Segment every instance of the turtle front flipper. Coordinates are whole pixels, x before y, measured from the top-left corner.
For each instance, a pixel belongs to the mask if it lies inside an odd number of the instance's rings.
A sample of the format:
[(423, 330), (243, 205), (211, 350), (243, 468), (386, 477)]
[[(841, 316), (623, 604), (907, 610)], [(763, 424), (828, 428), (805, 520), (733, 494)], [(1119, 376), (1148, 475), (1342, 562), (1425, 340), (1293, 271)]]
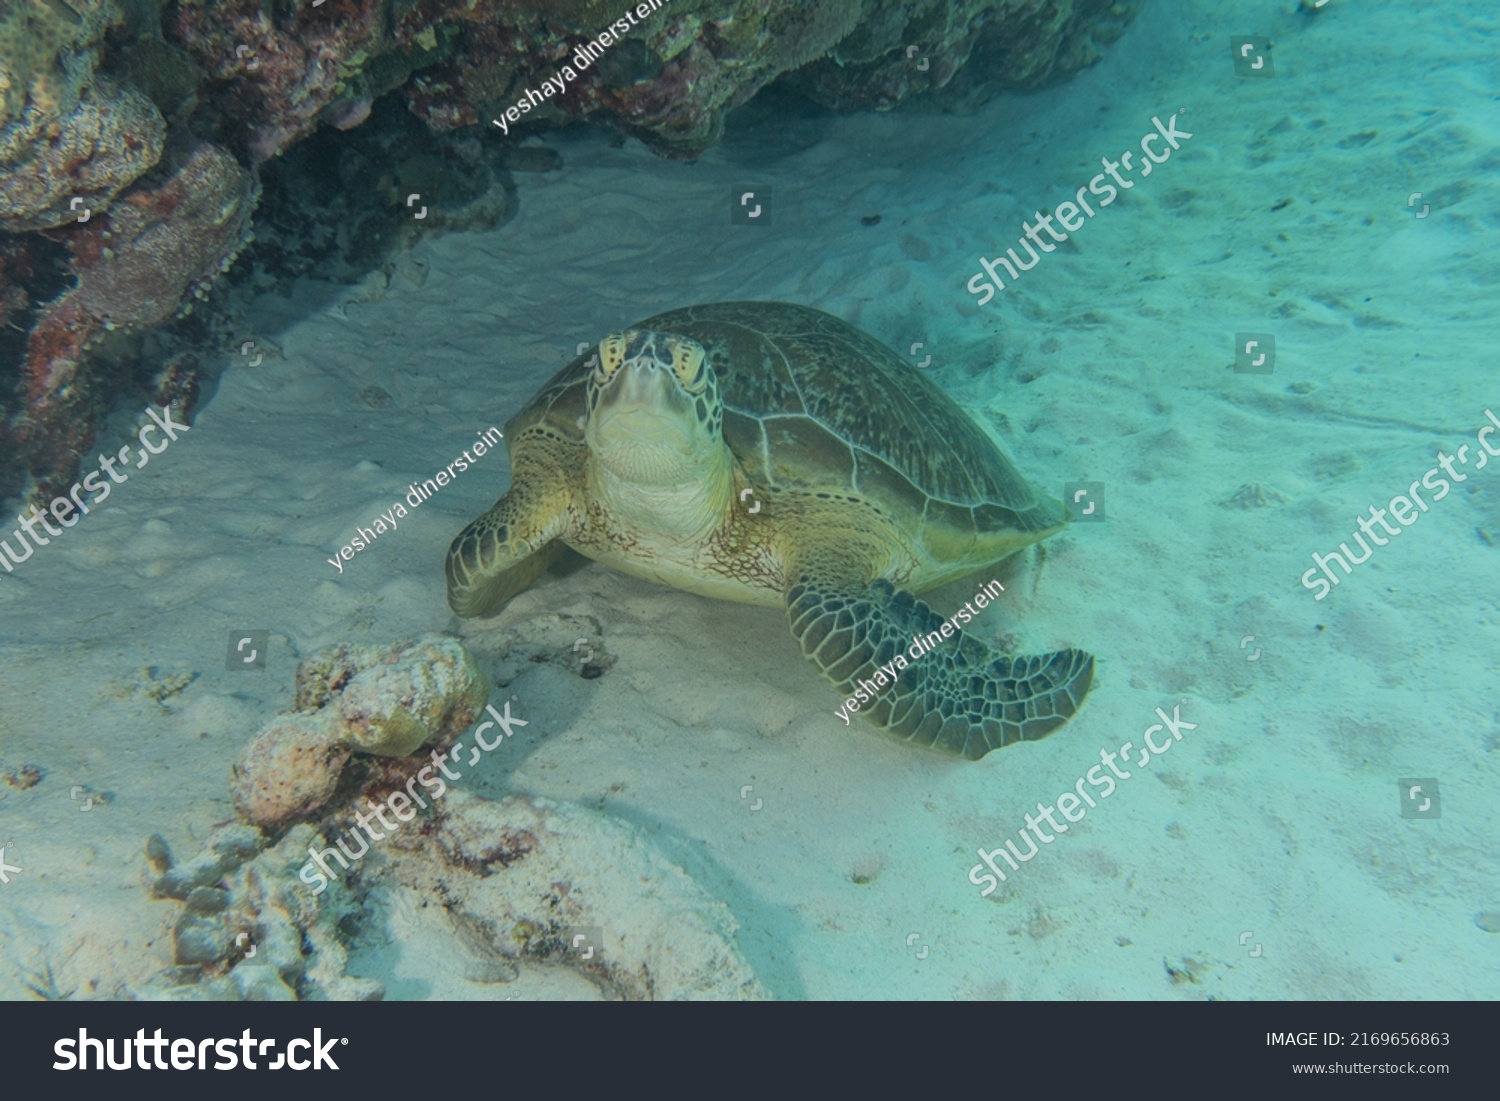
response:
[(451, 543), (446, 560), (447, 596), (450, 607), (460, 617), (471, 618), (497, 611), (533, 583), (565, 548), (558, 538), (563, 532), (569, 488), (559, 470), (545, 470), (529, 464), (516, 469), (511, 488), (488, 512), (467, 526)]
[[(861, 693), (871, 698), (858, 711), (878, 726), (910, 742), (977, 761), (991, 750), (1019, 741), (1040, 739), (1062, 725), (1076, 712), (1090, 686), (1093, 674), (1093, 656), (1076, 649), (1029, 657), (1008, 657), (957, 631), (919, 658), (905, 654), (914, 637), (940, 630), (945, 621), (917, 598), (884, 580), (868, 582), (845, 576), (830, 563), (824, 568), (795, 571), (786, 599), (791, 630), (806, 656), (846, 699)], [(904, 670), (895, 667), (898, 653), (908, 662)]]

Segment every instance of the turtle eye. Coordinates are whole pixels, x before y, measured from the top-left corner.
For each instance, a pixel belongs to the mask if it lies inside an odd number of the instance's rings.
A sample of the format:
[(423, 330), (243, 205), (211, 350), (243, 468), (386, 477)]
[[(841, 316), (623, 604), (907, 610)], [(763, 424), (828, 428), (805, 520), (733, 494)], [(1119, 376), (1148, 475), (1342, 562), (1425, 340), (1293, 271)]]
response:
[(595, 385), (603, 385), (615, 374), (624, 362), (626, 349), (626, 341), (624, 335), (614, 334), (601, 340), (598, 347), (598, 363), (592, 377)]
[(694, 340), (680, 337), (672, 340), (670, 346), (673, 357), (672, 368), (679, 382), (689, 394), (701, 394), (706, 385), (706, 354), (704, 348)]

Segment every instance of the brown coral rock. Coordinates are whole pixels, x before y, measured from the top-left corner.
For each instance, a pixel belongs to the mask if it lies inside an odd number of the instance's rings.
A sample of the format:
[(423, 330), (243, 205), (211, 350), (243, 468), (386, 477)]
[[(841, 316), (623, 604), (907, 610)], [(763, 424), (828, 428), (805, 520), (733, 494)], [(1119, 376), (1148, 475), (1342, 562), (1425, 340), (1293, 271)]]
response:
[(354, 750), (383, 757), (402, 757), (426, 743), (444, 744), (472, 724), (488, 696), (488, 681), (473, 659), (456, 639), (432, 635), (414, 642), (378, 648), (346, 644), (328, 648), (300, 662), (296, 677), (296, 712), (275, 718), (249, 743), (235, 768), (233, 788), (236, 807), (243, 820), (271, 830), (324, 809), (335, 792), (343, 768)]
[(232, 791), (237, 812), (246, 822), (273, 830), (308, 816), (324, 806), (333, 793), (351, 752), (342, 742), (341, 730), (334, 714), (325, 712), (283, 714), (270, 722), (246, 747), (233, 771)]
[(338, 698), (337, 707), (343, 722), (343, 736), (358, 750), (375, 755), (397, 757), (409, 755), (425, 743), (443, 744), (474, 722), (488, 695), (488, 681), (473, 659), (456, 640), (431, 635), (415, 643), (392, 650), (380, 662), (356, 674)]
[(153, 104), (138, 92), (101, 77), (83, 92), (75, 109), (60, 120), (52, 136), (30, 143), (21, 159), (9, 163), (0, 177), (0, 226), (12, 232), (84, 222), (105, 210), (112, 198), (160, 160), (167, 127)]
[(62, 395), (78, 375), (87, 347), (104, 329), (142, 329), (174, 316), (186, 294), (200, 293), (234, 258), (247, 239), (256, 190), (251, 177), (227, 153), (205, 142), (176, 153), (121, 197), (109, 214), (80, 227), (73, 237), (77, 286), (50, 305), (30, 334), (24, 371), (29, 409), (22, 439), (32, 453), (33, 463), (65, 472), (70, 460), (75, 469), (77, 457), (35, 453), (42, 441), (58, 441), (58, 422), (70, 405)]
[(0, 126), (7, 126), (24, 113), (29, 102), (36, 113), (46, 116), (60, 110), (69, 81), (60, 64), (61, 55), (77, 48), (103, 25), (101, 19), (87, 20), (74, 8), (50, 0), (12, 0), (0, 5), (0, 57), (5, 63), (0, 75)]
[(249, 173), (221, 149), (205, 142), (169, 152), (161, 165), (123, 194), (107, 215), (89, 221), (72, 234), (77, 285), (48, 306), (29, 336), (23, 371), (24, 409), (15, 438), (44, 498), (64, 488), (75, 477), (83, 450), (91, 444), (94, 430), (93, 379), (85, 368), (89, 348), (109, 329), (139, 330), (173, 317), (186, 297), (204, 294), (210, 282), (231, 263), (246, 241), (257, 189)]
[(108, 325), (138, 327), (156, 324), (174, 315), (186, 295), (202, 291), (231, 263), (246, 242), (257, 190), (249, 174), (226, 151), (202, 142), (170, 158), (163, 178), (128, 191), (110, 213), (108, 230), (101, 228), (96, 239), (75, 249), (75, 263), (81, 278), (73, 294), (84, 309)]

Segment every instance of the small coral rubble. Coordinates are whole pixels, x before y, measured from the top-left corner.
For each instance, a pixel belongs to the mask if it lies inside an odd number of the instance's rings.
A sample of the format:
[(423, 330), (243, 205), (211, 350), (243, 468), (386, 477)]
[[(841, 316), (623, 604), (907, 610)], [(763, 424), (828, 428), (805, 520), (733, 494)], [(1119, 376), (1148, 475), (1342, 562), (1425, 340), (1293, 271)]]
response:
[(385, 994), (380, 982), (346, 975), (348, 954), (338, 926), (359, 910), (356, 894), (344, 884), (317, 895), (297, 880), (296, 871), (310, 845), (325, 843), (323, 837), (307, 824), (292, 829), (276, 843), (257, 829), (231, 824), (215, 831), (202, 851), (186, 864), (176, 866), (165, 840), (155, 834), (147, 844), (147, 857), (153, 871), (151, 894), (185, 903), (172, 924), (171, 966), (130, 993), (146, 1000), (233, 1000), (237, 1001), (376, 1000)]
[[(584, 808), (520, 795), (490, 801), (457, 785), (433, 784), (418, 813), (396, 788), (429, 759), (404, 756), (414, 748), (408, 726), (421, 727), (422, 742), (446, 747), (471, 724), (488, 691), (475, 662), (456, 640), (434, 636), (380, 649), (350, 644), (328, 648), (302, 662), (296, 677), (298, 711), (276, 717), (251, 741), (235, 769), (233, 797), (245, 824), (222, 826), (195, 858), (178, 865), (160, 835), (146, 844), (152, 895), (183, 902), (172, 923), (171, 966), (132, 992), (143, 998), (268, 1000), (380, 998), (381, 983), (347, 975), (350, 932), (403, 909), (398, 897), (411, 892), (449, 927), (428, 929), (431, 935), (462, 942), (475, 959), (466, 973), (472, 982), (514, 982), (523, 966), (569, 966), (593, 980), (607, 997), (631, 999), (755, 999), (766, 994), (736, 944), (737, 924), (731, 912), (658, 851), (638, 828)], [(392, 825), (372, 802), (382, 796), (401, 824)], [(346, 766), (358, 751), (378, 754), (359, 769)], [(373, 827), (372, 813), (390, 833)]]

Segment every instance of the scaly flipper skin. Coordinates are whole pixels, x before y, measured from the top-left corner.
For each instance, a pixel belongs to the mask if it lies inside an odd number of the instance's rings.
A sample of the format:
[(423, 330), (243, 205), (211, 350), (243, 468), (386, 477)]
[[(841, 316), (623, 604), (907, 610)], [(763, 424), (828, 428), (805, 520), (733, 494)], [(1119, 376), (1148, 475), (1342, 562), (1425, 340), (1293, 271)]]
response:
[[(872, 702), (858, 713), (905, 741), (973, 760), (1015, 741), (1040, 739), (1064, 724), (1078, 710), (1093, 678), (1093, 657), (1076, 648), (1033, 657), (1008, 657), (957, 631), (953, 637), (901, 670), (896, 684), (881, 687)], [(913, 637), (938, 630), (945, 621), (924, 603), (885, 580), (873, 580), (846, 543), (821, 546), (815, 538), (802, 545), (792, 569), (786, 603), (791, 631), (808, 660), (848, 699), (860, 679), (870, 680), (909, 645)]]
[(565, 549), (559, 537), (566, 533), (579, 460), (569, 445), (537, 432), (538, 437), (519, 450), (526, 458), (515, 462), (511, 489), (485, 514), (467, 526), (451, 543), (446, 560), (447, 592), (450, 609), (466, 618), (496, 613), (516, 595), (530, 586)]

